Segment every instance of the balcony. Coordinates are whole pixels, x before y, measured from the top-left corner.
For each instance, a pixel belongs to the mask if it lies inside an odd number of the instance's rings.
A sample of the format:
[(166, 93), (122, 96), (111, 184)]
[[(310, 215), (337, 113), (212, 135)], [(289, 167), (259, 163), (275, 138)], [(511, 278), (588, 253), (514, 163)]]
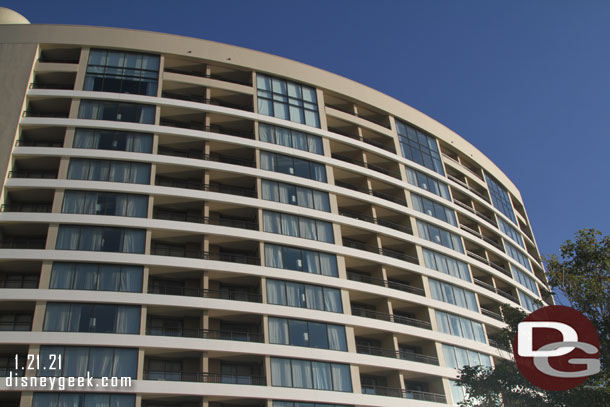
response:
[(14, 171), (10, 171), (8, 175), (9, 178), (25, 178), (46, 179), (57, 179), (57, 171), (47, 171), (25, 170), (16, 170)]
[(240, 218), (226, 217), (206, 217), (187, 212), (172, 211), (168, 210), (156, 209), (153, 213), (153, 218), (156, 219), (174, 221), (196, 223), (222, 226), (253, 230), (258, 230), (259, 228), (258, 222)]
[(155, 181), (155, 185), (159, 186), (197, 190), (209, 192), (214, 192), (247, 197), (257, 197), (257, 193), (255, 189), (241, 188), (216, 183), (214, 184), (205, 184), (198, 180), (192, 179), (186, 179), (163, 176), (158, 175)]
[(191, 249), (184, 246), (174, 246), (158, 244), (153, 244), (151, 252), (152, 255), (190, 258), (208, 260), (220, 261), (256, 265), (260, 265), (260, 258), (246, 255), (236, 252), (210, 252), (197, 249)]
[(359, 160), (350, 158), (344, 155), (333, 153), (332, 158), (345, 162), (357, 165), (380, 173), (386, 175), (399, 179), (401, 179), (400, 173), (395, 171), (389, 170), (378, 165), (373, 164), (369, 163)]
[(376, 191), (371, 189), (359, 187), (350, 184), (345, 182), (340, 181), (336, 181), (335, 184), (337, 186), (355, 191), (360, 192), (373, 196), (399, 204), (404, 206), (408, 206), (406, 200), (401, 198), (392, 196), (392, 195)]
[(262, 303), (262, 295), (244, 290), (216, 290), (191, 287), (181, 287), (174, 285), (162, 285), (157, 284), (149, 286), (148, 293), (150, 294), (173, 295), (220, 299), (251, 302)]
[(32, 322), (33, 314), (0, 314), (0, 331), (31, 331)]
[(264, 343), (264, 335), (243, 331), (214, 330), (198, 328), (149, 328), (145, 331), (147, 335), (158, 336), (168, 336), (194, 338), (208, 339), (227, 340)]
[(50, 213), (52, 208), (52, 204), (45, 204), (23, 203), (12, 203), (10, 204), (4, 204), (0, 206), (0, 212), (16, 212), (39, 213)]
[(377, 218), (370, 216), (361, 214), (357, 212), (344, 209), (339, 209), (339, 214), (354, 219), (362, 220), (371, 223), (376, 224), (406, 233), (413, 234), (412, 228), (408, 226), (402, 225), (389, 221), (382, 219)]
[(242, 375), (233, 375), (219, 374), (204, 372), (163, 371), (155, 370), (146, 370), (144, 373), (144, 380), (178, 381), (213, 383), (230, 384), (251, 385), (266, 386), (266, 379), (264, 376)]
[(406, 284), (394, 281), (381, 279), (372, 277), (359, 273), (352, 272), (348, 271), (347, 276), (349, 280), (361, 282), (380, 286), (394, 289), (418, 295), (425, 296), (425, 292), (422, 288), (416, 287)]
[(397, 251), (385, 248), (379, 248), (375, 246), (369, 245), (359, 241), (345, 238), (342, 238), (343, 246), (347, 247), (379, 254), (385, 256), (394, 258), (416, 264), (420, 264), (417, 258)]
[(403, 324), (425, 329), (432, 330), (430, 322), (404, 316), (390, 314), (353, 306), (352, 309), (352, 315), (357, 316), (381, 320)]
[(4, 237), (0, 242), (0, 249), (45, 249), (46, 243), (46, 238), (16, 238)]
[(428, 364), (435, 365), (439, 365), (438, 358), (431, 356), (421, 354), (412, 352), (402, 351), (397, 351), (392, 349), (380, 348), (361, 344), (357, 344), (357, 353), (394, 358)]
[(520, 303), (519, 302), (516, 297), (515, 297), (509, 293), (506, 292), (489, 284), (475, 278), (473, 281), (476, 285), (480, 286), (487, 289), (488, 290), (496, 293), (516, 303)]
[(408, 399), (441, 403), (446, 403), (446, 399), (444, 395), (435, 393), (411, 390), (402, 390), (401, 388), (378, 386), (362, 385), (362, 394), (370, 394), (391, 397), (398, 397)]
[(39, 282), (39, 275), (35, 273), (16, 273), (10, 272), (8, 273), (0, 273), (0, 288), (14, 289), (15, 288), (24, 288), (29, 289), (34, 288), (38, 288)]

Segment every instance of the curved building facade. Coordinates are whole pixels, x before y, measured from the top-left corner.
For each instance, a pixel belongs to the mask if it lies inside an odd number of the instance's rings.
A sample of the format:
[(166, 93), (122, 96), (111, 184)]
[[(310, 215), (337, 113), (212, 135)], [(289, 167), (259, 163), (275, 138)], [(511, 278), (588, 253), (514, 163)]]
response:
[(110, 387), (20, 388), (0, 383), (2, 406), (231, 407), (436, 406), (457, 404), (463, 392), (454, 383), (459, 365), (489, 365), (510, 355), (488, 339), (502, 328), (500, 305), (506, 303), (533, 311), (536, 299), (551, 303), (537, 247), (519, 191), (492, 162), (460, 136), (407, 105), (348, 79), (283, 58), (214, 42), (157, 33), (111, 28), (23, 24), (0, 26), (1, 147), (0, 278), (0, 373), (31, 378), (92, 376), (96, 385), (106, 377), (132, 378), (131, 385)]

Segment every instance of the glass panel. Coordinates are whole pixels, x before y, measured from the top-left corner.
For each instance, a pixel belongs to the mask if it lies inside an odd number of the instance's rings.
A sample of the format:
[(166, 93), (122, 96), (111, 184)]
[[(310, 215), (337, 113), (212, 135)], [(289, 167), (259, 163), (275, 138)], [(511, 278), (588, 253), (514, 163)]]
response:
[(313, 388), (320, 390), (333, 390), (332, 385), (332, 379), (331, 366), (329, 363), (319, 362), (312, 362), (313, 380)]
[(337, 391), (350, 392), (352, 391), (351, 380), (350, 369), (349, 365), (339, 364), (335, 363), (331, 364), (333, 384), (333, 390)]
[(333, 350), (347, 351), (347, 347), (345, 329), (343, 326), (337, 325), (332, 325), (328, 324), (327, 327), (328, 336), (329, 348)]
[(308, 346), (309, 342), (308, 325), (306, 321), (296, 320), (289, 320), (290, 344), (294, 346)]
[(291, 359), (292, 369), (293, 387), (300, 388), (313, 388), (311, 365), (310, 361)]
[(328, 349), (329, 347), (328, 339), (327, 328), (326, 324), (313, 322), (308, 322), (309, 334), (309, 341), (308, 346), (315, 348)]
[(292, 382), (291, 365), (289, 359), (273, 358), (272, 356), (271, 361), (271, 367), (272, 385), (276, 386), (293, 387)]
[(269, 329), (269, 337), (270, 343), (275, 344), (283, 344), (287, 345), (290, 344), (289, 339), (288, 320), (284, 319), (269, 317), (269, 323), (268, 321)]

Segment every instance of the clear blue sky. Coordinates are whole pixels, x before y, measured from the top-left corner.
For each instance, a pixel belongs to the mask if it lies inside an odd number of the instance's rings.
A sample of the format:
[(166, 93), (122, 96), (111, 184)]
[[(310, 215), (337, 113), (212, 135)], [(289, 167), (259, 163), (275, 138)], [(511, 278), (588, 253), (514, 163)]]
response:
[(454, 130), (481, 150), (509, 176), (521, 191), (542, 254), (556, 253), (561, 243), (582, 227), (597, 228), (610, 235), (608, 208), (610, 197), (610, 1), (523, 0), (501, 1), (316, 0), (304, 1), (225, 0), (205, 1), (108, 0), (104, 1), (18, 0), (0, 1), (0, 5), (18, 11), (34, 23), (75, 24), (124, 27), (178, 34), (233, 44), (290, 58), (342, 75), (388, 94), (418, 109)]

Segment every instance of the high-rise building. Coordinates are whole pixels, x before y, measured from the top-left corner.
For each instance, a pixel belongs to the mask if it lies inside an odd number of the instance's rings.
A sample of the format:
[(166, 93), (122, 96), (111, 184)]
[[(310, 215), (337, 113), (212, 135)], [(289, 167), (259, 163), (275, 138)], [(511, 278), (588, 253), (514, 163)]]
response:
[(34, 24), (4, 9), (0, 14), (0, 171), (2, 181), (0, 228), (0, 374), (34, 377), (96, 377), (132, 378), (131, 386), (23, 389), (0, 382), (0, 405), (28, 407), (229, 407), (436, 406), (456, 404), (463, 392), (453, 381), (461, 365), (490, 365), (510, 355), (489, 339), (503, 327), (499, 305), (506, 303), (533, 311), (537, 300), (551, 302), (536, 242), (518, 189), (490, 160), (460, 136), (404, 103), (340, 76), (276, 56), (204, 40), (128, 29)]

